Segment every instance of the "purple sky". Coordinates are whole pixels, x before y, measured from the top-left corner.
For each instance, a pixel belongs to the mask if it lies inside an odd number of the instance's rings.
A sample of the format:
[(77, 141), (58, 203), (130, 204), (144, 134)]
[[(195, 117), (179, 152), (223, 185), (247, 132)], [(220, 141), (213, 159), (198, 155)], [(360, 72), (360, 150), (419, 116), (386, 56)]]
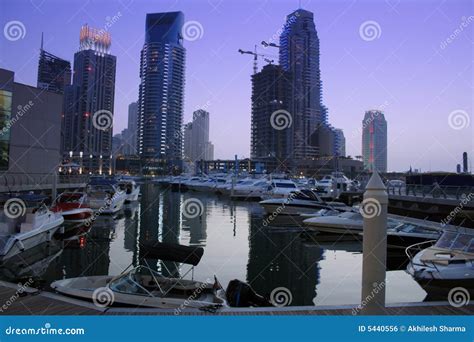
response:
[[(406, 170), (411, 166), (425, 170), (455, 170), (455, 165), (461, 162), (461, 153), (466, 150), (474, 159), (473, 80), (473, 48), (474, 12), (471, 0), (441, 1), (388, 1), (376, 0), (354, 1), (314, 1), (302, 0), (302, 7), (313, 12), (321, 46), (321, 69), (324, 103), (329, 107), (329, 122), (345, 132), (347, 154), (353, 156), (361, 154), (361, 124), (366, 109), (383, 108), (388, 124), (388, 170)], [(14, 41), (7, 40), (4, 33), (0, 39), (0, 67), (16, 71), (16, 82), (36, 85), (38, 53), (41, 31), (45, 33), (45, 50), (71, 61), (78, 48), (79, 30), (82, 24), (104, 29), (108, 19), (121, 14), (118, 20), (108, 29), (112, 36), (112, 54), (117, 55), (117, 68), (114, 133), (126, 128), (128, 103), (136, 100), (139, 78), (139, 54), (144, 41), (145, 13), (182, 10), (186, 21), (197, 21), (203, 26), (202, 39), (184, 42), (187, 50), (185, 104), (185, 122), (189, 121), (196, 107), (205, 107), (211, 114), (211, 140), (215, 144), (215, 158), (232, 158), (234, 154), (249, 156), (250, 132), (250, 104), (252, 61), (250, 56), (236, 53), (239, 48), (248, 50), (261, 41), (270, 39), (282, 28), (285, 16), (298, 7), (297, 0), (189, 0), (185, 1), (105, 0), (90, 1), (86, 0), (2, 0), (0, 6), (0, 23), (2, 28), (12, 20), (21, 21), (26, 29), (25, 38)], [(375, 21), (380, 27), (380, 37), (369, 41), (362, 39), (359, 28), (367, 21)], [(277, 50), (259, 47), (260, 52), (277, 56)], [(444, 44), (450, 35), (453, 41)]]

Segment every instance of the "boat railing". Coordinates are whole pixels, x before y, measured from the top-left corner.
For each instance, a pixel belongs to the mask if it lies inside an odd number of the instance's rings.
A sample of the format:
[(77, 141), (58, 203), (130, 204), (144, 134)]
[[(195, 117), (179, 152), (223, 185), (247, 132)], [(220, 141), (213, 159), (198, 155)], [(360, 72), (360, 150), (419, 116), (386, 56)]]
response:
[(406, 196), (438, 198), (451, 199), (461, 200), (470, 196), (473, 196), (474, 192), (474, 186), (450, 186), (428, 185), (416, 185), (408, 184), (403, 186), (391, 185), (387, 185), (387, 194), (392, 195)]
[(423, 242), (417, 243), (407, 247), (405, 250), (405, 252), (412, 265), (421, 266), (427, 266), (434, 267), (439, 273), (439, 271), (436, 265), (432, 262), (429, 264), (424, 262), (418, 263), (416, 263), (413, 261), (416, 254), (428, 247), (421, 248), (423, 247), (421, 246), (428, 246), (428, 244), (430, 248), (432, 246), (438, 241), (436, 240), (429, 240)]

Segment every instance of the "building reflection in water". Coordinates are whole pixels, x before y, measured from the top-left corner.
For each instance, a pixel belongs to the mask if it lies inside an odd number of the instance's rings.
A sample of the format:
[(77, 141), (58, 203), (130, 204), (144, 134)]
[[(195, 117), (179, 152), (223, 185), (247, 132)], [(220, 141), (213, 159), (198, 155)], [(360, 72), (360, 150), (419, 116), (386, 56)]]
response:
[(322, 259), (323, 251), (318, 245), (306, 243), (299, 232), (267, 227), (262, 226), (263, 220), (261, 215), (254, 215), (250, 214), (250, 222), (249, 255), (247, 269), (247, 280), (257, 293), (270, 297), (272, 290), (279, 287), (284, 287), (291, 291), (292, 299), (291, 305), (312, 305), (316, 294), (316, 286), (319, 282), (319, 271), (318, 262)]

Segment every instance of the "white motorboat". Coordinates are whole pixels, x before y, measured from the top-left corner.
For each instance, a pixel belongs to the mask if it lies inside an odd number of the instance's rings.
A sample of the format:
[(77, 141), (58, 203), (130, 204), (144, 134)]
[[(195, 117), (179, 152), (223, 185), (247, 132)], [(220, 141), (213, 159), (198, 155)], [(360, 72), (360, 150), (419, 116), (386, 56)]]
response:
[(326, 198), (337, 198), (341, 192), (351, 190), (354, 186), (353, 182), (348, 178), (341, 172), (333, 172), (329, 175), (325, 175), (321, 180), (315, 182), (313, 189), (318, 192), (319, 195)]
[[(50, 286), (59, 293), (74, 297), (93, 301), (97, 305), (104, 306), (127, 306), (160, 308), (167, 309), (184, 310), (188, 308), (214, 310), (228, 306), (225, 295), (225, 291), (216, 279), (214, 283), (202, 282), (184, 278), (199, 262), (203, 254), (203, 249), (199, 247), (192, 247), (160, 243), (155, 243), (151, 245), (142, 244), (140, 250), (142, 260), (146, 265), (135, 267), (117, 276), (96, 276), (73, 278), (55, 281)], [(181, 277), (177, 278), (165, 277), (150, 267), (149, 268), (145, 258), (151, 258), (176, 263), (192, 265), (190, 269)], [(166, 268), (166, 263), (161, 264)]]
[(118, 185), (121, 191), (125, 192), (126, 197), (125, 199), (125, 203), (128, 203), (138, 201), (138, 200), (140, 193), (140, 187), (133, 179), (123, 178), (119, 180)]
[(15, 211), (15, 215), (7, 215), (9, 208), (4, 208), (0, 214), (0, 261), (4, 261), (26, 250), (28, 250), (45, 242), (51, 241), (54, 234), (64, 222), (64, 217), (59, 213), (55, 213), (49, 210), (43, 202), (45, 198), (44, 196), (26, 195), (7, 200), (4, 206), (11, 206), (13, 202), (20, 206), (20, 211)]
[(261, 201), (259, 203), (264, 209), (267, 214), (271, 214), (278, 213), (278, 215), (292, 215), (296, 216), (305, 213), (313, 213), (317, 210), (328, 208), (327, 203), (322, 200), (315, 192), (305, 189), (291, 192), (286, 198), (273, 198)]
[(238, 200), (249, 200), (254, 199), (258, 200), (264, 197), (268, 190), (268, 181), (265, 179), (248, 179), (234, 186), (233, 190), (230, 188), (230, 195), (231, 199)]
[(285, 198), (289, 196), (293, 192), (299, 190), (295, 183), (291, 180), (287, 179), (272, 179), (267, 189), (265, 196), (266, 199), (275, 198)]
[(92, 179), (89, 183), (86, 191), (89, 198), (89, 205), (95, 212), (99, 212), (101, 214), (112, 214), (116, 213), (122, 209), (127, 197), (126, 193), (119, 189), (115, 180), (101, 178), (96, 179)]
[(407, 272), (430, 294), (438, 295), (448, 293), (451, 289), (456, 288), (474, 293), (474, 230), (466, 228), (456, 227), (456, 229), (449, 228), (445, 230), (442, 236), (436, 241), (429, 241), (412, 245), (406, 249), (407, 256), (409, 257), (410, 261), (407, 267)]
[[(436, 239), (443, 233), (439, 223), (417, 219), (404, 217), (396, 215), (389, 215), (387, 222), (387, 245), (391, 248), (404, 248), (416, 242), (424, 242), (429, 240)], [(363, 217), (359, 212), (349, 211), (333, 216), (323, 216), (310, 218), (302, 221), (309, 229), (317, 231), (324, 234), (330, 234), (351, 236), (355, 239), (362, 240), (363, 230)]]

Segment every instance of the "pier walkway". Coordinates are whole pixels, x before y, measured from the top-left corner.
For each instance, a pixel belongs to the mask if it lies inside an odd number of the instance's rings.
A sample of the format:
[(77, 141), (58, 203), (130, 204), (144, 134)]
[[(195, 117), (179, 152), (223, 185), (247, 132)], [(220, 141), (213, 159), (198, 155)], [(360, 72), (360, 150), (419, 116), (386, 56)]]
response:
[[(100, 308), (89, 302), (78, 300), (57, 294), (28, 288), (19, 295), (19, 287), (15, 284), (0, 281), (0, 315), (174, 315), (175, 311), (171, 309), (119, 308)], [(355, 306), (344, 305), (342, 306), (332, 306), (310, 307), (309, 306), (272, 308), (228, 308), (220, 310), (215, 313), (193, 309), (185, 309), (179, 315), (352, 315)], [(386, 315), (474, 315), (474, 303), (458, 308), (453, 307), (447, 302), (424, 302), (420, 303), (411, 303), (389, 304), (386, 309)]]

